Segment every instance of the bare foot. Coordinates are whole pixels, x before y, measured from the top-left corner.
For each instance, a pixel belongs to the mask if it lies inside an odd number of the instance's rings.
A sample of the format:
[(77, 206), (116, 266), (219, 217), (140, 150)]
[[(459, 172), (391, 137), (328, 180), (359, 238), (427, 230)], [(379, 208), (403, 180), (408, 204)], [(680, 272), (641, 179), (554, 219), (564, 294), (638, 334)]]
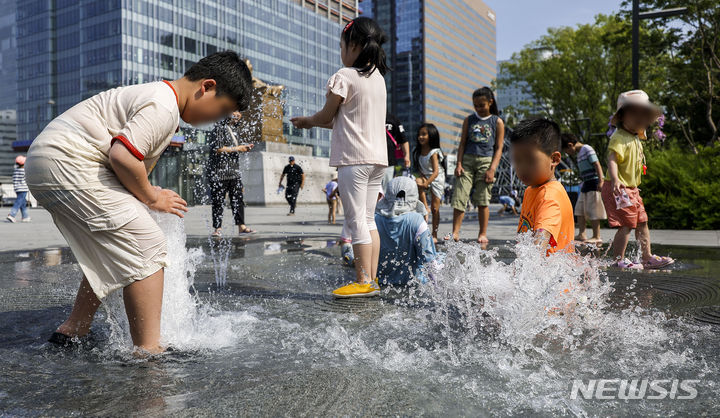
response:
[(481, 244), (488, 244), (489, 242), (488, 238), (484, 235), (480, 235), (477, 240), (478, 243)]
[(583, 242), (587, 241), (587, 237), (583, 234), (580, 234), (575, 237), (576, 242), (577, 241)]
[(589, 239), (586, 239), (584, 242), (588, 244), (592, 244), (596, 245), (604, 243), (603, 242), (603, 240), (601, 238), (597, 237), (593, 237)]
[(444, 241), (450, 241), (451, 239), (456, 242), (459, 242), (459, 233), (451, 233), (453, 234), (449, 234), (444, 237)]
[(433, 240), (434, 244), (437, 244), (438, 242), (438, 240), (436, 236), (433, 236)]

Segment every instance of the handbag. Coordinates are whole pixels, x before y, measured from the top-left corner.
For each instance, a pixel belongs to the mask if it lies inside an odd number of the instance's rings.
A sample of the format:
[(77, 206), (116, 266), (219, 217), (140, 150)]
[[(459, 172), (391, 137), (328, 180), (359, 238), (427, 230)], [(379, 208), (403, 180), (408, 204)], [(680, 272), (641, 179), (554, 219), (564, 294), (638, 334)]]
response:
[(393, 136), (386, 128), (386, 132), (388, 136), (392, 141), (395, 147), (395, 151), (394, 155), (396, 160), (404, 160), (405, 156), (404, 152), (402, 150)]

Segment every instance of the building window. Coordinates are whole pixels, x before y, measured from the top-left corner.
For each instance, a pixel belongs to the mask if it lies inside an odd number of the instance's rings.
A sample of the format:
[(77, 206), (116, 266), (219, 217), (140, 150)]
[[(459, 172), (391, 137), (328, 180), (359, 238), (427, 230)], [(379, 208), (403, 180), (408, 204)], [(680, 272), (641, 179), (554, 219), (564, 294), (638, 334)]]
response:
[(192, 53), (196, 53), (197, 49), (196, 43), (197, 44), (196, 40), (186, 37), (184, 37), (184, 50), (187, 52)]

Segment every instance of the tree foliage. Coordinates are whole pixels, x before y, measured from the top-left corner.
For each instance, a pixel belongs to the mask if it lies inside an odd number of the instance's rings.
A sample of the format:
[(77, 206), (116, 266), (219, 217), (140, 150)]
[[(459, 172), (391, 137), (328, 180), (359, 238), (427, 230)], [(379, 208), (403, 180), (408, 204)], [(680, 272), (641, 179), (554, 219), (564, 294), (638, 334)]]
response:
[[(529, 90), (543, 110), (542, 115), (554, 119), (567, 130), (579, 133), (599, 150), (606, 148), (607, 139), (602, 135), (592, 135), (606, 132), (610, 115), (614, 112), (618, 93), (631, 89), (631, 23), (619, 15), (609, 16), (599, 15), (593, 24), (583, 24), (573, 28), (567, 27), (549, 29), (548, 34), (531, 43), (518, 53), (514, 54), (512, 60), (502, 64), (505, 76), (496, 81), (498, 87), (505, 87), (525, 81)], [(670, 57), (663, 47), (667, 43), (664, 33), (660, 30), (643, 26), (640, 33), (644, 49), (652, 52), (655, 63), (644, 68), (640, 75), (643, 87), (651, 96), (655, 96), (667, 86), (667, 67), (657, 63), (669, 61)], [(527, 113), (529, 107), (523, 109)]]

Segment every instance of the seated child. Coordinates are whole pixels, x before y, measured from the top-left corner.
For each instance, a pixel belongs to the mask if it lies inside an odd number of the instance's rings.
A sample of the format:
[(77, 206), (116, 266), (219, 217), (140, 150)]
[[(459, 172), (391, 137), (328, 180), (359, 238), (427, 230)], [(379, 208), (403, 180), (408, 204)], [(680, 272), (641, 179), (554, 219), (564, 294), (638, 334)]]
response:
[(517, 190), (512, 190), (510, 195), (503, 195), (499, 196), (499, 203), (503, 205), (503, 206), (498, 212), (499, 215), (503, 215), (510, 209), (514, 215), (518, 216), (518, 210), (520, 203), (518, 199), (518, 195)]
[(511, 138), (511, 151), (512, 161), (519, 179), (528, 186), (525, 190), (518, 230), (520, 234), (531, 230), (538, 245), (548, 254), (558, 251), (573, 252), (574, 221), (572, 205), (566, 191), (559, 181), (555, 179), (554, 172), (561, 159), (561, 144), (560, 129), (556, 123), (543, 118), (522, 120), (516, 127)]
[(166, 238), (147, 210), (170, 213), (183, 217), (187, 204), (177, 193), (150, 185), (148, 175), (177, 130), (181, 119), (190, 124), (208, 123), (249, 106), (252, 81), (249, 69), (236, 53), (227, 51), (213, 54), (192, 65), (181, 79), (115, 88), (98, 94), (74, 106), (49, 123), (31, 145), (27, 158), (27, 184), (39, 203), (47, 209), (75, 255), (84, 275), (70, 316), (51, 337), (51, 342), (67, 347), (88, 334), (95, 313), (102, 299), (113, 291), (123, 289), (124, 301), (134, 346), (151, 353), (160, 352), (160, 326), (164, 273), (164, 267), (168, 266)]
[(413, 179), (408, 177), (396, 177), (388, 184), (385, 197), (378, 202), (375, 216), (375, 220), (380, 238), (380, 252), (378, 270), (379, 284), (406, 285), (412, 278), (416, 278), (423, 283), (427, 281), (427, 275), (423, 268), (436, 260), (437, 255), (434, 243), (427, 223), (424, 218), (426, 214), (426, 207), (419, 199), (418, 187)]
[[(595, 151), (591, 146), (580, 142), (573, 134), (566, 133), (561, 136), (563, 151), (570, 155), (576, 156), (582, 182), (580, 193), (575, 209), (578, 222), (578, 234), (575, 239), (579, 241), (595, 244), (601, 243), (600, 230), (600, 221), (607, 218), (601, 195), (603, 184), (603, 170)], [(587, 239), (585, 234), (586, 220), (590, 221), (593, 232), (592, 239)]]

